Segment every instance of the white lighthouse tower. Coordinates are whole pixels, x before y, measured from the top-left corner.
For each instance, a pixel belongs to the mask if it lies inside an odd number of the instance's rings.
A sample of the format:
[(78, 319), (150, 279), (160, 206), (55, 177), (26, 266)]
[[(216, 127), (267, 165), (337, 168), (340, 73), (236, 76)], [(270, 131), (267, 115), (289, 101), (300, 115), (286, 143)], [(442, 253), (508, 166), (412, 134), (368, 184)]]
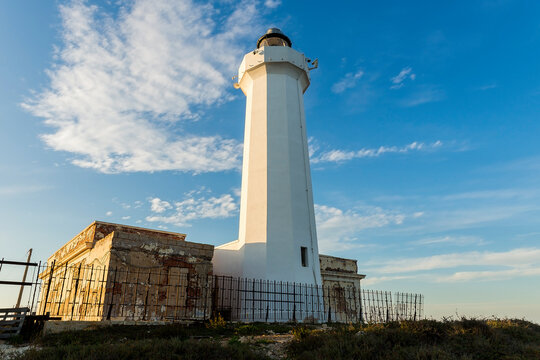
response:
[(272, 27), (258, 40), (256, 49), (245, 55), (239, 68), (237, 88), (241, 88), (247, 99), (246, 106), (244, 149), (239, 230), (239, 239), (216, 248), (214, 256), (214, 272), (219, 275), (226, 275), (249, 278), (293, 282), (321, 286), (321, 279), (306, 129), (303, 95), (310, 83), (308, 60), (303, 54), (293, 49), (289, 38), (278, 29)]

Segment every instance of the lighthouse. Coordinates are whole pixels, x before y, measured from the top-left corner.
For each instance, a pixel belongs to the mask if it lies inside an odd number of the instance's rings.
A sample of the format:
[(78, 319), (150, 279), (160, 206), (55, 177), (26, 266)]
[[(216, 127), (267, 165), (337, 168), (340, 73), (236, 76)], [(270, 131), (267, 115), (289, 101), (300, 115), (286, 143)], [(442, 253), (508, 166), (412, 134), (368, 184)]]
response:
[(257, 48), (245, 55), (238, 70), (238, 81), (235, 87), (241, 89), (246, 98), (245, 128), (239, 228), (238, 240), (216, 247), (213, 261), (215, 274), (248, 278), (292, 282), (313, 285), (321, 285), (321, 278), (310, 169), (303, 95), (310, 84), (310, 60), (293, 48), (291, 40), (277, 28), (270, 28), (257, 42)]

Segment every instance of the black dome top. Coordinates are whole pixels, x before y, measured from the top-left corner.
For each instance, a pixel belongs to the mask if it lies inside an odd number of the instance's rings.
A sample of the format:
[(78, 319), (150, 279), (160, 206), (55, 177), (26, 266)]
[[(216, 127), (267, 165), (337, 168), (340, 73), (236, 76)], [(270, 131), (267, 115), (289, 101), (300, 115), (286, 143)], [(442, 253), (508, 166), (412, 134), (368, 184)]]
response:
[(278, 28), (269, 28), (264, 35), (259, 38), (257, 42), (257, 48), (260, 48), (262, 46), (286, 46), (291, 47), (292, 43), (290, 39)]

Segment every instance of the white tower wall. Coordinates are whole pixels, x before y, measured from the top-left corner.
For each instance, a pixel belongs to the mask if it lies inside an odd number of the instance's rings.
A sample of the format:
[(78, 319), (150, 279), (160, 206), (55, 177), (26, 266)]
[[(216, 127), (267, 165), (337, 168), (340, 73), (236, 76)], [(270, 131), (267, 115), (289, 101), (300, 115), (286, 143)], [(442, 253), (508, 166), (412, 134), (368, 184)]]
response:
[[(239, 70), (239, 84), (246, 97), (246, 115), (240, 213), (239, 240), (215, 248), (214, 268), (215, 274), (320, 285), (321, 280), (311, 181), (303, 99), (303, 94), (309, 85), (309, 74), (308, 65), (304, 55), (289, 47), (283, 46), (265, 46), (245, 55)], [(302, 265), (301, 247), (307, 249), (307, 266)]]

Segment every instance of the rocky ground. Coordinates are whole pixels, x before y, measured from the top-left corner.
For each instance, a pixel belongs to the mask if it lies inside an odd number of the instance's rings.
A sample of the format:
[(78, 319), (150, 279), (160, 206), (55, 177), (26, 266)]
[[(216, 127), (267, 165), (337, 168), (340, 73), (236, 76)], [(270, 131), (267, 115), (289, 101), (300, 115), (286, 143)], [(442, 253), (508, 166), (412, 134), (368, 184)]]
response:
[(36, 346), (31, 345), (17, 345), (11, 344), (4, 340), (0, 340), (0, 359), (8, 359), (22, 354), (26, 351)]
[[(284, 359), (286, 355), (286, 348), (288, 344), (294, 337), (291, 332), (290, 334), (273, 334), (253, 336), (243, 336), (238, 339), (239, 342), (245, 344), (249, 344), (249, 345), (259, 349), (271, 359)], [(223, 346), (227, 344), (231, 341), (231, 338), (222, 341)]]

